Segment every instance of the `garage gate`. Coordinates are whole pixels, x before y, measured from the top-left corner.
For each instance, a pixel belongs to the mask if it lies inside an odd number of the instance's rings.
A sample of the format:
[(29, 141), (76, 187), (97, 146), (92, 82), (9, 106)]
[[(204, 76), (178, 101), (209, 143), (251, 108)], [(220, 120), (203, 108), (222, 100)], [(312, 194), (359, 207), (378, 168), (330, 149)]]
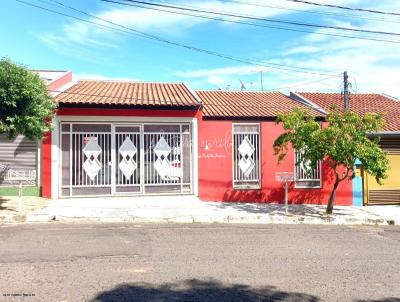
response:
[(90, 123), (61, 123), (61, 180), (60, 197), (83, 196), (116, 195), (165, 194), (192, 194), (192, 149), (190, 124), (148, 124), (144, 123), (134, 124)]
[(364, 204), (372, 205), (387, 204), (400, 204), (400, 140), (394, 139), (390, 140), (386, 139), (381, 141), (381, 145), (384, 150), (388, 153), (387, 156), (390, 166), (388, 173), (388, 178), (384, 180), (382, 185), (380, 185), (376, 182), (375, 178), (371, 176), (364, 172), (363, 178), (364, 186)]

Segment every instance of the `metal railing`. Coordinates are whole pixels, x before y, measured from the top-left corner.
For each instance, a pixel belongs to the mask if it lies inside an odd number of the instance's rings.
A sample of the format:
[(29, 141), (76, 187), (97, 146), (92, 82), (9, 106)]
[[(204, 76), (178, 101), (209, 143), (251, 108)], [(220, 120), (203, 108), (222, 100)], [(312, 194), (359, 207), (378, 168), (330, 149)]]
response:
[(232, 141), (233, 155), (233, 186), (237, 188), (258, 188), (260, 185), (260, 145), (259, 124), (234, 124), (233, 127)]

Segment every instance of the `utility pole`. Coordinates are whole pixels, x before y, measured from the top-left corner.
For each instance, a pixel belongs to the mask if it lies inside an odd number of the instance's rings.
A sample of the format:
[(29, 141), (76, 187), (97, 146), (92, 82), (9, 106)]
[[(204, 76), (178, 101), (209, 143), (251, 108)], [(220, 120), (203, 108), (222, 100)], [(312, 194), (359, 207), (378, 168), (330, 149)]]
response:
[(344, 71), (343, 75), (344, 91), (343, 90), (344, 96), (344, 107), (345, 109), (349, 109), (349, 89), (348, 76), (347, 71)]

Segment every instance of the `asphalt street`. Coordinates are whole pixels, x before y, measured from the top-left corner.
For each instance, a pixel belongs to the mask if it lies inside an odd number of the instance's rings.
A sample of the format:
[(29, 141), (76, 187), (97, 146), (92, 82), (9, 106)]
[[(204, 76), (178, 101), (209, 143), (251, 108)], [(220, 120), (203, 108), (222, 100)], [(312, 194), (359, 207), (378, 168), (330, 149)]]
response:
[(0, 225), (0, 301), (7, 301), (176, 301), (180, 302), (187, 301), (313, 301), (400, 302), (400, 228), (392, 226), (384, 227), (365, 227), (301, 225), (211, 225), (147, 224), (74, 224), (49, 223), (45, 224)]

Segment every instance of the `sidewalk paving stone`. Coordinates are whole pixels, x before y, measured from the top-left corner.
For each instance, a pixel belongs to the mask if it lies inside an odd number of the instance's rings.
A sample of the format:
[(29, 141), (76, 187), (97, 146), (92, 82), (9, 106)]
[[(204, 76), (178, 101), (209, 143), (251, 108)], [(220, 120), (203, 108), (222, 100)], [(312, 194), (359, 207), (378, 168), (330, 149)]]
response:
[(289, 205), (287, 216), (285, 212), (285, 206), (281, 204), (239, 203), (204, 202), (193, 196), (145, 196), (141, 197), (74, 198), (69, 199), (52, 200), (47, 207), (35, 211), (27, 215), (27, 222), (42, 222), (54, 220), (67, 221), (138, 222), (193, 223), (268, 223), (291, 224), (321, 224), (352, 225), (384, 225), (393, 224), (400, 225), (400, 206), (355, 207), (347, 206), (335, 206), (333, 215), (325, 215), (325, 205)]

